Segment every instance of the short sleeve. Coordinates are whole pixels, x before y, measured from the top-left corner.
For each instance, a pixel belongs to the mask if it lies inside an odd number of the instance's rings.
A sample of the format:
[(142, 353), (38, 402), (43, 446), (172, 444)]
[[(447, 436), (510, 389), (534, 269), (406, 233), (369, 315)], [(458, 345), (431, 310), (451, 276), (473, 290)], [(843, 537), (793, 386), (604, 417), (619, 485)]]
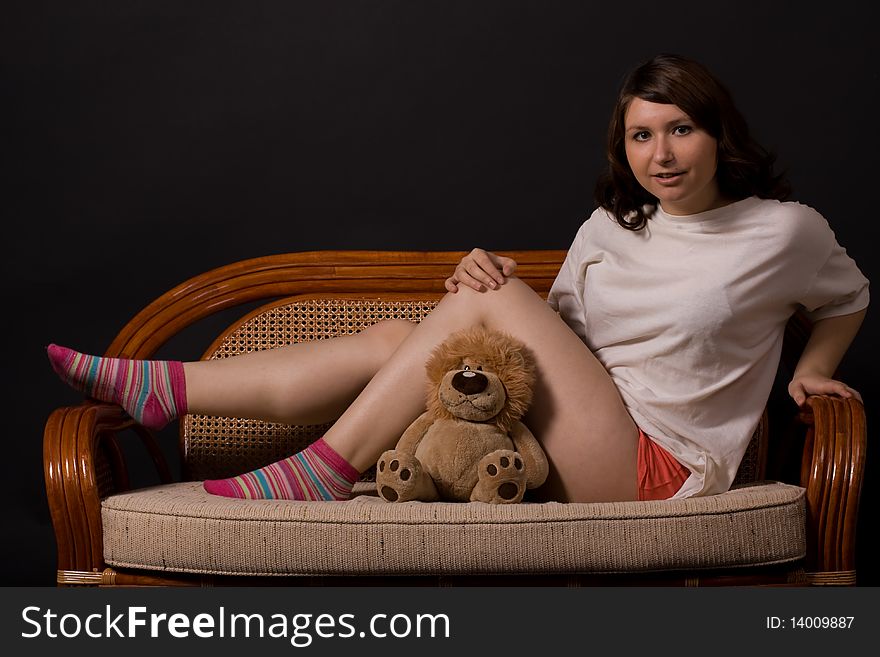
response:
[(869, 281), (859, 269), (855, 262), (837, 242), (829, 227), (826, 236), (830, 243), (829, 254), (814, 276), (808, 288), (800, 301), (810, 319), (814, 321), (830, 317), (854, 313), (867, 307), (869, 300)]
[(552, 308), (557, 311), (562, 319), (582, 340), (586, 339), (585, 309), (584, 298), (584, 257), (587, 223), (586, 221), (578, 231), (568, 251), (564, 261), (548, 295), (547, 301)]

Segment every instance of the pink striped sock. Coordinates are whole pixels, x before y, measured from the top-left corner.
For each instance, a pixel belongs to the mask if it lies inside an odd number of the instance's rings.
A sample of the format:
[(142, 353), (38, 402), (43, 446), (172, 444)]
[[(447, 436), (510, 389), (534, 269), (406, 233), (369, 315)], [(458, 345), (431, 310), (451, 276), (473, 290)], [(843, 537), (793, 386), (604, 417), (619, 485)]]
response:
[(187, 412), (186, 389), (183, 365), (181, 361), (160, 361), (107, 358), (80, 353), (71, 349), (52, 344), (47, 349), (51, 364), (56, 373), (70, 386), (99, 400), (119, 404), (138, 422), (145, 427), (158, 430)]
[(221, 480), (208, 480), (203, 483), (205, 490), (212, 494), (227, 497), (253, 499), (271, 499), (333, 501), (349, 499), (354, 484), (359, 477), (359, 472), (321, 438), (297, 454), (243, 475)]

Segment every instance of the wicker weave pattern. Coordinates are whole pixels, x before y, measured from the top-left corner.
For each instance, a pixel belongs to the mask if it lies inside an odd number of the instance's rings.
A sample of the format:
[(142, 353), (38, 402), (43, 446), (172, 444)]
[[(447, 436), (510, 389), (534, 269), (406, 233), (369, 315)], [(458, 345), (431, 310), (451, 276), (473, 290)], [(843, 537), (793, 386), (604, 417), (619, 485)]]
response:
[[(380, 321), (391, 319), (404, 319), (419, 323), (436, 305), (436, 299), (393, 300), (350, 298), (303, 298), (281, 300), (255, 311), (221, 335), (204, 359), (217, 359), (304, 342), (354, 334)], [(231, 476), (263, 466), (295, 453), (320, 437), (331, 425), (289, 425), (245, 419), (198, 415), (187, 415), (181, 424), (183, 447), (188, 477), (196, 480)]]
[(768, 418), (766, 409), (748, 445), (733, 482), (732, 486), (756, 482), (762, 479), (762, 447), (766, 448), (766, 442), (768, 438)]

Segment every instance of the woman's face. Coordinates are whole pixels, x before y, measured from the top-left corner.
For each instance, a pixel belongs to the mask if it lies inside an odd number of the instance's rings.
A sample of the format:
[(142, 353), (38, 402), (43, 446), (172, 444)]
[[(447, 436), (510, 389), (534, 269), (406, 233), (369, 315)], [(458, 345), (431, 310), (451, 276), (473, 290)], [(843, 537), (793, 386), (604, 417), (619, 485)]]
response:
[(674, 215), (696, 214), (723, 205), (715, 176), (717, 164), (717, 140), (700, 128), (677, 105), (653, 103), (636, 97), (631, 100), (625, 115), (625, 150), (628, 162), (637, 180), (647, 191), (658, 199), (664, 211)]

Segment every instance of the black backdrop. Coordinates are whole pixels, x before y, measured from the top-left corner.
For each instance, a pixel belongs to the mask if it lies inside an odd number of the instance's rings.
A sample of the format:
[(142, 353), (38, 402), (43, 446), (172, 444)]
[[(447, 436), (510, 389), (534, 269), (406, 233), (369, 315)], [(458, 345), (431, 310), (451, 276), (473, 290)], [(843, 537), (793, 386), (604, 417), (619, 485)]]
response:
[[(878, 132), (869, 91), (878, 85), (875, 10), (848, 0), (811, 8), (802, 2), (630, 2), (341, 0), (67, 1), (6, 2), (0, 27), (2, 55), (3, 178), (4, 424), (12, 530), (1, 541), (5, 584), (53, 585), (55, 545), (43, 489), (40, 436), (50, 410), (81, 398), (56, 380), (43, 351), (51, 341), (100, 354), (127, 320), (146, 303), (191, 275), (240, 259), (281, 252), (320, 249), (470, 249), (564, 248), (592, 207), (592, 185), (601, 165), (606, 122), (620, 76), (632, 65), (661, 50), (700, 58), (727, 82), (760, 140), (778, 153), (800, 201), (819, 209), (869, 278), (879, 278), (875, 259)], [(876, 318), (870, 316), (842, 368), (848, 381), (863, 392), (869, 407), (869, 430), (877, 419)], [(876, 456), (871, 448), (859, 540), (861, 583), (878, 583), (872, 522), (877, 499)], [(221, 317), (167, 345), (159, 356), (184, 359), (200, 356), (211, 331), (232, 318)], [(176, 433), (161, 432), (163, 447), (174, 456)]]

